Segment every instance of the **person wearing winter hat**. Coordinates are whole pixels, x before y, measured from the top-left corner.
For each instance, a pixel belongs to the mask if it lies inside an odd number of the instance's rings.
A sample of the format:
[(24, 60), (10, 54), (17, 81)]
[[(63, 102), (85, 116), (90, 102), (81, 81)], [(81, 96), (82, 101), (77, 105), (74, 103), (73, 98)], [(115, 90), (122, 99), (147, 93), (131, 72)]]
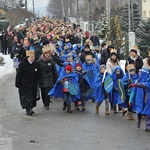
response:
[(107, 71), (111, 74), (116, 66), (120, 66), (120, 63), (117, 57), (117, 50), (116, 49), (112, 49), (110, 52), (110, 57), (107, 61), (106, 65)]
[(96, 104), (95, 108), (95, 112), (97, 113), (99, 112), (99, 108), (104, 100), (105, 100), (105, 115), (109, 115), (109, 93), (105, 90), (104, 85), (104, 81), (106, 77), (110, 77), (110, 74), (107, 72), (106, 67), (105, 65), (101, 65), (98, 73), (95, 78), (94, 87), (94, 92)]
[(80, 90), (79, 89), (80, 93), (80, 99), (77, 99), (75, 102), (75, 110), (80, 110), (79, 107), (81, 103), (82, 111), (85, 111), (86, 110), (85, 105), (85, 101), (86, 99), (85, 94), (88, 89), (90, 89), (90, 87), (88, 83), (85, 79), (85, 75), (86, 73), (82, 68), (82, 64), (78, 63), (77, 63), (75, 68), (75, 72), (78, 76), (78, 82)]
[(16, 76), (15, 85), (19, 90), (19, 93), (20, 103), (22, 107), (22, 109), (26, 109), (26, 114), (32, 116), (30, 115), (34, 114), (33, 107), (36, 107), (36, 99), (37, 89), (37, 85), (39, 78), (40, 70), (39, 65), (35, 60), (34, 51), (29, 51), (31, 50), (27, 51), (26, 52), (26, 56), (27, 56), (19, 65)]
[(49, 110), (50, 98), (51, 97), (46, 94), (51, 90), (55, 83), (58, 77), (57, 71), (54, 60), (52, 59), (51, 54), (51, 46), (46, 46), (42, 48), (42, 54), (38, 60), (39, 65), (40, 67), (40, 71), (39, 86), (41, 90), (42, 99), (44, 106), (46, 110)]
[(128, 64), (134, 64), (134, 65), (136, 69), (136, 73), (140, 72), (139, 71), (139, 69), (141, 69), (143, 65), (143, 62), (142, 57), (137, 54), (138, 50), (138, 48), (136, 45), (132, 47), (130, 51), (129, 55), (126, 61), (125, 67), (125, 71), (127, 72), (126, 67)]
[(89, 44), (86, 44), (84, 48), (84, 50), (81, 54), (80, 59), (83, 64), (86, 60), (85, 61), (86, 55), (91, 55), (93, 59), (94, 57), (95, 59), (95, 55), (92, 51), (91, 53), (90, 46)]

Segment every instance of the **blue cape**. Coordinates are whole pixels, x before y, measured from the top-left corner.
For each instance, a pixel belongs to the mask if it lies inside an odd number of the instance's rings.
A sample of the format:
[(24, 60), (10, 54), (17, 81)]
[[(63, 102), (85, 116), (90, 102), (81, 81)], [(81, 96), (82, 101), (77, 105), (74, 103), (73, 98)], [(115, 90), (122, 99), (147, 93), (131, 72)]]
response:
[[(63, 71), (60, 75), (60, 76), (57, 80), (53, 88), (49, 91), (48, 95), (51, 95), (55, 97), (63, 98), (64, 95), (62, 91), (63, 86), (60, 82), (59, 84), (59, 81), (65, 78), (69, 78), (72, 84), (74, 84), (78, 86), (78, 78), (77, 74), (76, 74), (73, 72), (69, 74), (67, 74), (67, 73)], [(81, 96), (77, 95), (76, 96), (72, 96), (72, 100), (76, 99), (75, 98), (75, 97), (78, 98)]]
[(122, 75), (122, 79), (124, 77), (124, 73), (122, 69), (120, 69), (122, 68), (118, 66), (116, 67), (115, 67), (111, 75), (111, 76), (113, 80), (114, 88), (110, 97), (110, 102), (114, 104), (112, 105), (121, 104), (122, 104), (122, 101), (119, 95), (119, 92), (115, 89), (118, 89), (118, 80), (120, 79), (117, 79), (116, 72), (118, 70), (120, 70), (120, 74)]

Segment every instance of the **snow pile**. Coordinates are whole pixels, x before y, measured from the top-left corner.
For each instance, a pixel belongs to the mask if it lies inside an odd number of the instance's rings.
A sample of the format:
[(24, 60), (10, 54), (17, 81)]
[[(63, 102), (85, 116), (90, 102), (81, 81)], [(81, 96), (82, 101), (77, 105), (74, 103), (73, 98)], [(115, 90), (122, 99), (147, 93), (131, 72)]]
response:
[(4, 58), (4, 63), (1, 67), (0, 65), (0, 79), (4, 77), (6, 75), (10, 73), (15, 72), (15, 69), (13, 67), (13, 61), (10, 57), (10, 55), (2, 55), (0, 53), (0, 57), (1, 56)]

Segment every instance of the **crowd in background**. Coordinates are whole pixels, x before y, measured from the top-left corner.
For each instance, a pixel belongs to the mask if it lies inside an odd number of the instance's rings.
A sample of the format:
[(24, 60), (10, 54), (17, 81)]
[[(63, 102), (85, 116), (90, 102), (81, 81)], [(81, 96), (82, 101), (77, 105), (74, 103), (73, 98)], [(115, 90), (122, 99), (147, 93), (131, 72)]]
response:
[[(27, 116), (34, 114), (33, 108), (36, 107), (36, 102), (41, 96), (45, 109), (49, 111), (50, 103), (50, 97), (59, 97), (63, 98), (63, 111), (67, 110), (68, 113), (72, 113), (71, 102), (74, 102), (75, 110), (80, 110), (80, 105), (83, 112), (86, 110), (86, 101), (90, 99), (94, 102), (96, 102), (95, 111), (98, 114), (101, 103), (105, 100), (105, 114), (109, 115), (111, 109), (115, 115), (121, 110), (128, 120), (133, 120), (133, 112), (137, 112), (137, 128), (140, 128), (142, 117), (145, 117), (146, 123), (146, 130), (150, 132), (150, 98), (149, 87), (150, 53), (148, 54), (148, 58), (143, 59), (137, 54), (138, 48), (134, 44), (130, 51), (124, 68), (121, 68), (119, 54), (114, 44), (113, 46), (109, 40), (100, 44), (98, 36), (94, 33), (90, 36), (89, 32), (84, 32), (79, 25), (74, 24), (61, 20), (46, 16), (28, 24), (28, 26), (12, 29), (10, 25), (5, 32), (4, 30), (0, 36), (1, 44), (1, 49), (3, 54), (10, 54), (10, 56), (13, 60), (13, 65), (16, 70), (16, 79), (15, 83), (19, 91), (20, 102), (23, 109), (26, 109)], [(41, 94), (39, 93), (39, 89), (41, 90)]]

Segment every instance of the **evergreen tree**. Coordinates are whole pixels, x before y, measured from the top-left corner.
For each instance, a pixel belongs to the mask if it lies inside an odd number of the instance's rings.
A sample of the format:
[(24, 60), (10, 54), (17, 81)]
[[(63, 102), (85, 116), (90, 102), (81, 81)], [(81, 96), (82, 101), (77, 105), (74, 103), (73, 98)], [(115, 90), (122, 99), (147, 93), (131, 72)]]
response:
[(100, 39), (105, 40), (107, 35), (108, 27), (108, 23), (106, 17), (106, 13), (104, 13), (103, 15), (102, 13), (101, 19), (98, 20), (96, 24), (94, 29), (99, 38), (102, 38)]
[(147, 57), (147, 55), (150, 50), (150, 18), (146, 19), (148, 20), (143, 20), (139, 26), (138, 27), (135, 33), (136, 33), (136, 36), (138, 40), (137, 41), (138, 44), (137, 44), (139, 48), (141, 56), (146, 57)]
[(112, 44), (115, 45), (115, 46), (119, 52), (123, 42), (122, 34), (121, 30), (120, 23), (118, 16), (117, 15), (111, 19), (110, 25), (110, 29), (109, 40), (112, 41)]
[[(131, 19), (131, 29), (134, 33), (136, 29), (141, 20), (139, 5), (140, 4), (133, 3), (133, 5), (131, 11), (133, 8), (133, 13), (130, 13), (131, 17), (130, 15)], [(128, 14), (128, 4), (125, 4), (122, 10), (121, 21), (121, 27), (123, 32), (128, 32), (128, 25), (129, 21)]]

